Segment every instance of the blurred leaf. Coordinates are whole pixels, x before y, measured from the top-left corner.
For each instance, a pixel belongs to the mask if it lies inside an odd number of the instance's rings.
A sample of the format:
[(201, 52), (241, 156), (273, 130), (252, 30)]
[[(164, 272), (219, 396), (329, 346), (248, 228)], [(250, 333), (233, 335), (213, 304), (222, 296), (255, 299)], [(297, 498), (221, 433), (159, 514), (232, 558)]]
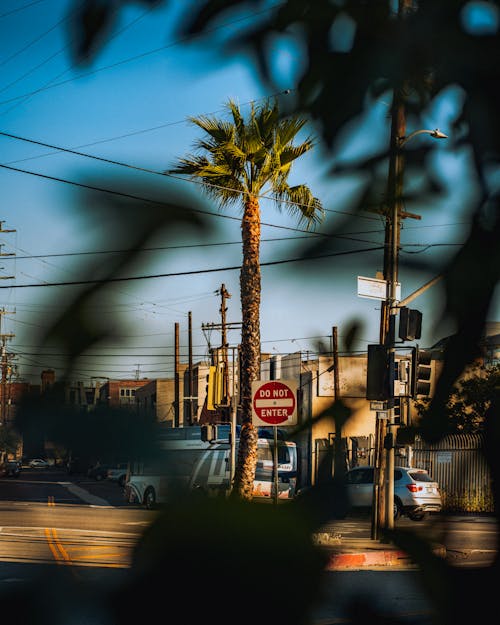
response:
[[(322, 592), (320, 582), (326, 562), (326, 554), (313, 544), (308, 524), (293, 504), (277, 506), (244, 502), (237, 499), (186, 497), (163, 510), (143, 534), (134, 554), (131, 581), (118, 590), (114, 598), (116, 623), (136, 623), (158, 618), (158, 596), (168, 612), (182, 609), (182, 620), (188, 623), (206, 622), (213, 619), (214, 610), (220, 611), (215, 621), (232, 622), (236, 619), (242, 625), (287, 623), (305, 625), (308, 621), (310, 607)], [(297, 590), (290, 598), (290, 579)]]

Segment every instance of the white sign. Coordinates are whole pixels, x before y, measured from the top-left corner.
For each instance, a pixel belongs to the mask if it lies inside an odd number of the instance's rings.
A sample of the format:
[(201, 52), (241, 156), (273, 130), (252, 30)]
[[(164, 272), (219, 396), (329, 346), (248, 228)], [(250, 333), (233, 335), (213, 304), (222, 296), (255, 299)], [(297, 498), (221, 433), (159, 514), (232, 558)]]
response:
[(436, 454), (437, 463), (442, 464), (448, 464), (452, 462), (452, 452), (450, 451), (441, 451)]
[[(387, 298), (387, 280), (372, 278), (358, 276), (357, 281), (358, 287), (357, 296), (373, 299), (386, 300)], [(396, 300), (400, 302), (401, 296), (401, 284), (397, 282), (396, 289)]]
[(252, 421), (253, 425), (262, 426), (280, 426), (293, 425), (297, 423), (297, 403), (296, 396), (297, 386), (296, 382), (280, 380), (267, 381), (269, 382), (256, 381), (252, 383)]

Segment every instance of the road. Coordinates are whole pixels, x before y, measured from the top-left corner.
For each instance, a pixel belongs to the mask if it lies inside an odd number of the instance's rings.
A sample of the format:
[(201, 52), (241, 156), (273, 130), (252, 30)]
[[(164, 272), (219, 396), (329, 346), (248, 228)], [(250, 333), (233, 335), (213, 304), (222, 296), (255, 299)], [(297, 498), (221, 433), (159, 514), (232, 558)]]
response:
[(0, 480), (0, 580), (11, 579), (28, 579), (39, 574), (42, 565), (70, 565), (89, 568), (83, 575), (91, 577), (94, 572), (102, 576), (102, 569), (127, 569), (130, 565), (132, 550), (142, 532), (153, 520), (155, 513), (125, 503), (119, 485), (109, 482), (95, 482), (80, 476), (69, 476), (62, 470), (23, 469), (19, 478), (5, 478)]
[[(49, 610), (51, 625), (76, 621), (93, 625), (107, 625), (112, 622), (103, 605), (103, 595), (127, 584), (133, 549), (145, 528), (155, 519), (156, 512), (125, 503), (119, 486), (108, 481), (96, 482), (80, 476), (68, 476), (64, 471), (23, 469), (20, 477), (0, 479), (0, 599), (6, 621), (12, 620), (10, 610), (18, 623), (45, 622), (39, 618), (40, 611)], [(420, 570), (364, 570), (325, 573), (321, 597), (311, 610), (310, 621), (312, 625), (322, 625), (351, 622), (355, 620), (350, 604), (363, 613), (369, 610), (377, 610), (384, 618), (393, 616), (401, 622), (427, 625), (433, 618), (432, 608), (422, 587)], [(496, 524), (494, 519), (466, 515), (447, 518), (436, 517), (418, 524), (402, 518), (397, 526), (419, 532), (426, 537), (446, 541), (449, 564), (461, 566), (488, 566), (496, 549)], [(357, 516), (330, 525), (325, 529), (343, 536), (362, 538), (370, 535), (369, 517)], [(20, 606), (27, 611), (23, 618), (18, 617)], [(216, 580), (214, 588), (216, 592), (223, 580)]]

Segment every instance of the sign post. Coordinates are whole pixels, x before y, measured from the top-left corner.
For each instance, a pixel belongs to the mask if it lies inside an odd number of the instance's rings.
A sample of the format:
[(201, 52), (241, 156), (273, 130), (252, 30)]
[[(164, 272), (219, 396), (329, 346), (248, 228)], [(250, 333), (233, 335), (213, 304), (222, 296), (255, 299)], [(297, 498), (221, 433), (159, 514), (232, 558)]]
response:
[(256, 381), (252, 382), (252, 423), (256, 426), (272, 426), (274, 435), (273, 466), (274, 498), (274, 503), (278, 504), (279, 490), (278, 457), (278, 443), (277, 426), (295, 425), (297, 421), (297, 402), (296, 397), (297, 385), (295, 381), (275, 380), (269, 382)]

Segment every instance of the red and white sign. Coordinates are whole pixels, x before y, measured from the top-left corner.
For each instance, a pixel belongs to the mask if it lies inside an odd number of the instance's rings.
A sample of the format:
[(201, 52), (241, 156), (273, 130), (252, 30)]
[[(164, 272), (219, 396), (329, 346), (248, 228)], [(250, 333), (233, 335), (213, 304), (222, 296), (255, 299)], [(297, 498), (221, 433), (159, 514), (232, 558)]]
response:
[(296, 382), (280, 380), (276, 380), (267, 382), (257, 381), (252, 383), (252, 421), (253, 425), (264, 426), (275, 426), (294, 425), (297, 421), (297, 407), (296, 394), (297, 386)]

